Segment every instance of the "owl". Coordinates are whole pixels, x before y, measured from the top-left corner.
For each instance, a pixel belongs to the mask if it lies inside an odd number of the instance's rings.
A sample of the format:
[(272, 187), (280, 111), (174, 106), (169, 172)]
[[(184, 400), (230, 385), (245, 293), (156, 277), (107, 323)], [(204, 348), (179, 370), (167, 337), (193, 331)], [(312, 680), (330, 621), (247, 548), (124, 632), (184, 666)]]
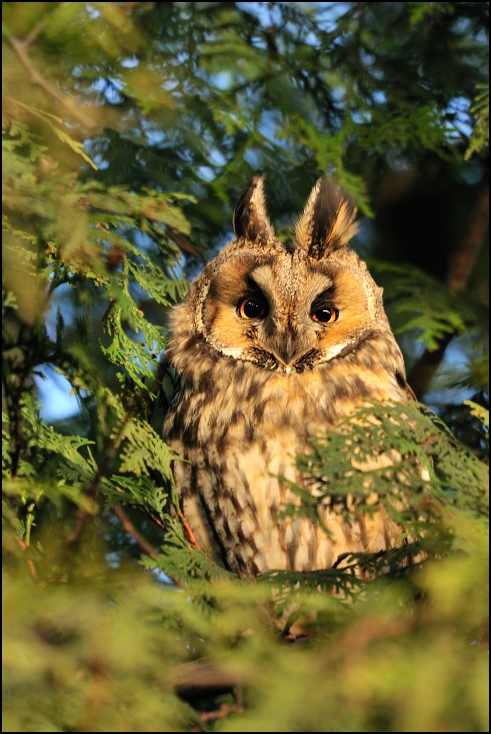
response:
[(320, 510), (325, 528), (304, 515), (281, 516), (281, 509), (300, 500), (283, 478), (308, 490), (297, 468), (296, 457), (312, 450), (311, 439), (332, 429), (337, 421), (372, 400), (400, 401), (415, 398), (406, 381), (404, 362), (384, 312), (381, 289), (375, 284), (364, 262), (347, 244), (357, 230), (355, 205), (327, 177), (318, 180), (299, 219), (291, 242), (279, 242), (266, 212), (262, 177), (254, 177), (239, 197), (233, 219), (235, 237), (203, 270), (184, 301), (172, 310), (168, 356), (180, 379), (164, 425), (164, 438), (186, 461), (175, 460), (173, 470), (183, 514), (200, 548), (243, 579), (252, 580), (260, 573), (275, 569), (300, 571), (331, 568), (340, 554), (348, 552), (376, 552), (391, 547), (399, 532), (381, 511), (369, 517), (354, 513), (350, 521), (326, 506)]

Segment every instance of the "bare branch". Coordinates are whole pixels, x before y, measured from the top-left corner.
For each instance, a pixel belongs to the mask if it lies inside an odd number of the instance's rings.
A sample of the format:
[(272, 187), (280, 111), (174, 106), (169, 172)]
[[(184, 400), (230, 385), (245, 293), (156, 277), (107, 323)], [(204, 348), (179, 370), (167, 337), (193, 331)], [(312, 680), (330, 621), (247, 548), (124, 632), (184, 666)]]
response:
[(487, 180), (481, 188), (467, 229), (463, 237), (459, 248), (451, 259), (447, 283), (448, 288), (451, 293), (456, 293), (466, 288), (484, 236), (489, 212), (489, 183)]
[(38, 85), (49, 95), (55, 99), (64, 106), (68, 113), (88, 129), (95, 127), (96, 123), (76, 106), (71, 99), (60, 93), (50, 85), (32, 63), (28, 56), (26, 42), (13, 38), (9, 39), (10, 44), (18, 56), (21, 62), (30, 75), (33, 82)]
[[(39, 34), (44, 28), (50, 19), (52, 14), (52, 13), (44, 17), (31, 31), (23, 40), (22, 42), (25, 48), (29, 47), (36, 39)], [(58, 2), (58, 8), (54, 12), (58, 9), (70, 4), (67, 2)]]
[[(27, 559), (27, 564), (30, 572), (33, 578), (37, 578), (37, 574), (36, 569), (32, 560), (31, 559)], [(25, 551), (28, 547), (26, 543), (23, 541), (17, 536), (15, 536), (15, 539), (22, 551)]]
[(189, 524), (181, 511), (177, 514), (179, 515), (182, 524), (190, 542), (194, 547), (200, 550), (200, 547)]
[[(486, 176), (479, 191), (467, 228), (456, 252), (450, 261), (447, 279), (447, 287), (452, 294), (458, 293), (467, 287), (471, 273), (476, 261), (480, 246), (483, 240), (487, 224), (489, 209), (489, 182)], [(440, 341), (438, 349), (432, 351), (426, 350), (413, 368), (408, 380), (418, 399), (422, 399), (423, 395), (428, 391), (431, 381), (435, 375), (444, 357), (445, 351), (455, 334), (451, 333), (444, 336)]]
[(218, 695), (229, 692), (233, 693), (237, 686), (244, 682), (237, 675), (233, 674), (202, 658), (201, 659), (181, 664), (174, 669), (173, 676), (173, 683), (177, 694), (186, 700), (192, 700), (212, 695)]
[(245, 709), (239, 704), (232, 704), (232, 705), (223, 703), (218, 710), (206, 712), (200, 714), (200, 720), (204, 722), (212, 721), (225, 718), (231, 713), (242, 713)]
[[(106, 474), (117, 454), (118, 446), (127, 425), (139, 404), (139, 400), (136, 399), (131, 402), (125, 415), (115, 435), (107, 449), (99, 466), (86, 490), (86, 494), (90, 496), (94, 495), (99, 484)], [(77, 518), (75, 526), (66, 541), (69, 546), (78, 541), (84, 531), (88, 521), (88, 514), (85, 510), (78, 508), (76, 515)], [(155, 394), (158, 390), (169, 363), (167, 356), (165, 354), (159, 365), (156, 376), (149, 388), (150, 394)], [(145, 513), (164, 530), (165, 526), (149, 513)]]
[(432, 351), (425, 350), (408, 377), (408, 381), (418, 400), (422, 400), (423, 396), (428, 392), (429, 386), (439, 367), (444, 357), (446, 349), (454, 337), (454, 333), (448, 333), (440, 341), (437, 349)]
[(146, 553), (151, 556), (155, 556), (156, 552), (149, 542), (141, 535), (125, 514), (121, 507), (115, 506), (114, 505), (113, 510), (115, 514), (120, 520), (125, 531), (129, 533)]
[(81, 508), (78, 508), (75, 513), (75, 518), (76, 518), (74, 526), (72, 530), (66, 539), (66, 544), (69, 546), (75, 544), (79, 540), (83, 533), (86, 527), (88, 522), (89, 516), (87, 512)]
[(135, 505), (141, 512), (147, 516), (156, 524), (163, 530), (166, 530), (165, 524), (158, 518), (156, 517), (151, 513), (143, 507), (139, 505)]

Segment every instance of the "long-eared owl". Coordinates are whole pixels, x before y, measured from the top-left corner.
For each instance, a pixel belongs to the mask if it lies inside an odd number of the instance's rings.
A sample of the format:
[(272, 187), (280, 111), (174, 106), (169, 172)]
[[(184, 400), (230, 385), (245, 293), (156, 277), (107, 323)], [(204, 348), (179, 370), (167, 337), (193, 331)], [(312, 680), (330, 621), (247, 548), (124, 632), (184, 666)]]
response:
[(254, 177), (240, 196), (234, 215), (235, 238), (203, 270), (184, 301), (172, 310), (169, 358), (181, 380), (165, 422), (164, 438), (186, 461), (174, 461), (174, 475), (184, 515), (200, 547), (246, 580), (270, 569), (312, 570), (331, 567), (341, 552), (376, 552), (390, 547), (399, 532), (380, 511), (369, 517), (354, 514), (350, 523), (326, 507), (321, 515), (329, 534), (305, 515), (277, 516), (284, 505), (299, 501), (282, 477), (303, 486), (295, 457), (309, 452), (309, 439), (332, 428), (337, 418), (349, 414), (370, 400), (406, 400), (414, 397), (406, 381), (404, 363), (383, 308), (382, 295), (363, 262), (347, 244), (356, 231), (354, 204), (327, 178), (318, 180), (296, 225), (294, 238), (286, 245), (277, 239), (266, 213), (262, 177)]

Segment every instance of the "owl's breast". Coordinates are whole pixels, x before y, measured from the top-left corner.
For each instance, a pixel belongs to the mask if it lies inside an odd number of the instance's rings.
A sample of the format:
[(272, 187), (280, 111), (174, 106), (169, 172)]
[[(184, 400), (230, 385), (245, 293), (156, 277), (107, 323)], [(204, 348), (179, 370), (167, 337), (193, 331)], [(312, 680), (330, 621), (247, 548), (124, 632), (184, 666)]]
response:
[(237, 376), (231, 375), (225, 380), (217, 379), (210, 390), (196, 390), (196, 386), (184, 384), (178, 397), (171, 407), (165, 423), (164, 436), (169, 442), (177, 438), (185, 448), (216, 446), (223, 450), (227, 445), (236, 444), (244, 448), (249, 444), (275, 439), (284, 445), (283, 434), (287, 433), (291, 438), (288, 443), (298, 448), (308, 437), (330, 426), (340, 408), (318, 375), (312, 373), (301, 375), (280, 375), (268, 374), (252, 365), (247, 365)]
[(369, 400), (403, 400), (407, 397), (397, 378), (398, 358), (402, 359), (398, 350), (391, 356), (387, 345), (382, 344), (388, 357), (388, 368), (372, 363), (371, 345), (367, 345), (350, 359), (332, 361), (300, 374), (272, 372), (245, 361), (226, 359), (206, 363), (193, 379), (182, 378), (181, 389), (173, 402), (164, 426), (164, 438), (171, 444), (178, 443), (186, 459), (189, 451), (199, 450), (206, 456), (212, 453), (243, 452), (253, 445), (264, 447), (265, 443), (275, 447), (275, 456), (294, 457), (309, 450), (309, 440), (314, 436), (325, 433), (335, 425), (338, 418), (352, 413)]
[(355, 531), (329, 512), (322, 520), (332, 533), (330, 539), (316, 523), (304, 516), (283, 516), (288, 505), (300, 505), (299, 495), (291, 487), (291, 482), (306, 490), (295, 460), (312, 449), (310, 439), (331, 429), (339, 416), (347, 415), (368, 399), (401, 399), (401, 394), (381, 370), (375, 373), (359, 364), (356, 370), (348, 370), (345, 361), (336, 365), (326, 365), (301, 374), (279, 374), (265, 371), (247, 362), (234, 362), (234, 369), (224, 369), (224, 363), (217, 363), (204, 384), (183, 380), (182, 389), (166, 420), (164, 437), (189, 463), (175, 462), (175, 477), (185, 515), (203, 548), (210, 548), (229, 568), (245, 578), (254, 578), (257, 574), (273, 568), (303, 570), (330, 567), (340, 552), (383, 549), (389, 541), (384, 521), (370, 535), (370, 546), (365, 547), (363, 538), (368, 536), (360, 524)]

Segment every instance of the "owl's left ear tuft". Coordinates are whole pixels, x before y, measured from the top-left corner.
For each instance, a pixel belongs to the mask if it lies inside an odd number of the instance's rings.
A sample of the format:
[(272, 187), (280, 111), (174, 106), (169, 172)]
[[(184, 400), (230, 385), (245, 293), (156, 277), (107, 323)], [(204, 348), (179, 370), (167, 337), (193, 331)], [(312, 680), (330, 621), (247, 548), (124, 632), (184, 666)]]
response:
[(261, 243), (266, 241), (274, 237), (274, 229), (267, 215), (266, 210), (264, 192), (264, 177), (260, 176), (256, 176), (251, 179), (241, 194), (238, 201), (234, 212), (233, 221), (234, 232), (237, 238), (244, 238), (248, 240), (252, 243), (256, 242)]
[(318, 180), (310, 195), (305, 208), (298, 220), (295, 229), (295, 237), (297, 246), (308, 252), (310, 256), (318, 261), (348, 243), (358, 230), (358, 224), (354, 222), (357, 211), (355, 204), (349, 196), (341, 192), (329, 178), (323, 177)]

